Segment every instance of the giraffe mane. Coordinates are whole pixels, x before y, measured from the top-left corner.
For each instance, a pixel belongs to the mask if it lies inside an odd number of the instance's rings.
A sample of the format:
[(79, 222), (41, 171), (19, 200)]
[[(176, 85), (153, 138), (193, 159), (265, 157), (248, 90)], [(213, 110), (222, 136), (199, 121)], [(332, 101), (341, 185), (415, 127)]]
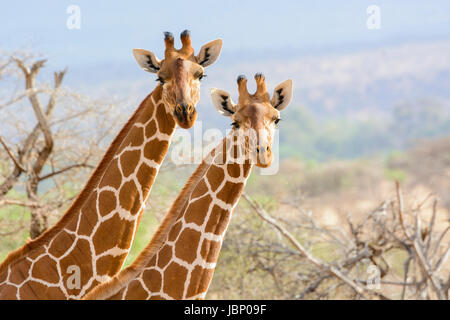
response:
[(69, 207), (57, 223), (47, 230), (37, 238), (29, 241), (21, 247), (9, 253), (2, 263), (0, 265), (0, 274), (6, 271), (9, 266), (20, 259), (33, 250), (40, 247), (56, 235), (73, 218), (74, 214), (78, 213), (82, 206), (88, 198), (92, 191), (98, 184), (108, 166), (111, 162), (115, 153), (119, 148), (121, 144), (133, 126), (136, 119), (145, 108), (154, 92), (159, 89), (160, 91), (160, 86), (156, 86), (158, 87), (145, 98), (132, 116), (120, 131), (109, 147), (99, 164), (83, 189)]
[[(147, 245), (134, 261), (134, 262), (114, 277), (107, 281), (97, 286), (82, 298), (84, 300), (105, 299), (117, 293), (122, 287), (135, 278), (137, 274), (141, 272), (146, 266), (160, 247), (164, 244), (169, 232), (179, 216), (186, 202), (199, 182), (207, 171), (211, 164), (203, 160), (188, 180), (166, 215), (150, 241)], [(216, 148), (209, 155), (214, 155)]]

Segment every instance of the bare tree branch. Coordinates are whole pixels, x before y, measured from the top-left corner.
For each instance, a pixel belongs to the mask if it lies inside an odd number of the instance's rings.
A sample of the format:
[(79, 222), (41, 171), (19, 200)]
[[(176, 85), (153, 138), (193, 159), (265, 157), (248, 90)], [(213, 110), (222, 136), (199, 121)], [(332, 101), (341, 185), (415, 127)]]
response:
[(46, 175), (39, 177), (39, 181), (42, 181), (53, 177), (57, 175), (65, 173), (67, 171), (77, 168), (82, 168), (80, 167), (95, 169), (95, 166), (85, 163), (80, 163), (78, 164), (74, 164), (66, 167), (62, 169), (56, 171), (52, 171), (52, 172)]
[(0, 142), (3, 146), (8, 155), (11, 159), (17, 168), (18, 167), (21, 171), (25, 172), (27, 171), (19, 162), (12, 153), (7, 145), (4, 141), (2, 137), (0, 135)]
[(19, 101), (26, 97), (29, 97), (30, 94), (37, 94), (42, 93), (48, 91), (45, 89), (36, 89), (34, 90), (25, 90), (24, 93), (21, 94), (13, 98), (1, 105), (0, 104), (0, 109), (2, 109), (10, 105), (14, 104)]
[(268, 213), (256, 202), (244, 193), (243, 192), (243, 197), (260, 217), (278, 230), (297, 250), (300, 254), (308, 259), (312, 263), (321, 270), (336, 277), (348, 285), (360, 295), (364, 297), (373, 296), (384, 299), (389, 299), (383, 295), (379, 293), (359, 285), (349, 278), (339, 270), (335, 267), (327, 264), (323, 262), (316, 258), (301, 245), (287, 230), (274, 219), (268, 215)]
[[(398, 181), (396, 181), (396, 190), (398, 205), (398, 215), (401, 227), (405, 236), (407, 240), (411, 243), (419, 262), (419, 265), (422, 269), (431, 282), (432, 286), (438, 297), (440, 300), (446, 299), (444, 293), (438, 280), (434, 277), (433, 272), (428, 264), (421, 248), (418, 242), (418, 236), (414, 239), (408, 234), (403, 217), (403, 210), (404, 212), (403, 203), (403, 199), (402, 195)], [(416, 225), (417, 235), (419, 232), (419, 226), (417, 221)]]
[(29, 208), (40, 208), (44, 206), (44, 205), (38, 202), (34, 202), (18, 200), (10, 199), (1, 199), (0, 202), (0, 206), (16, 205)]

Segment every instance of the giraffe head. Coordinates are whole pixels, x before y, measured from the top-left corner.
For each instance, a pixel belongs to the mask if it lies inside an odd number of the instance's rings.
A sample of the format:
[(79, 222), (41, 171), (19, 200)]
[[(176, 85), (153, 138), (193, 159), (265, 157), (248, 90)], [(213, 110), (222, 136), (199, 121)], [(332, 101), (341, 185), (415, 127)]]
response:
[(165, 55), (163, 60), (159, 60), (152, 52), (141, 49), (134, 49), (133, 54), (139, 65), (146, 71), (157, 74), (157, 79), (162, 87), (162, 98), (166, 106), (170, 109), (169, 112), (180, 127), (187, 129), (193, 126), (197, 117), (197, 112), (195, 108), (200, 98), (200, 82), (205, 75), (203, 69), (216, 61), (220, 53), (222, 45), (222, 40), (218, 39), (204, 45), (200, 50), (198, 55), (194, 55), (194, 50), (191, 45), (190, 31), (186, 30), (181, 33), (182, 48), (178, 49), (174, 48), (174, 36), (169, 32), (165, 32)]
[(238, 103), (234, 104), (229, 94), (225, 91), (217, 89), (211, 89), (212, 100), (215, 107), (220, 114), (231, 118), (234, 133), (241, 137), (245, 137), (244, 151), (247, 158), (260, 167), (269, 167), (273, 159), (272, 148), (274, 132), (280, 120), (280, 111), (287, 107), (292, 97), (292, 80), (287, 80), (278, 85), (275, 89), (271, 99), (267, 90), (264, 76), (259, 72), (255, 77), (257, 88), (255, 94), (250, 94), (247, 89), (247, 80), (245, 76), (239, 76), (237, 80), (239, 94)]

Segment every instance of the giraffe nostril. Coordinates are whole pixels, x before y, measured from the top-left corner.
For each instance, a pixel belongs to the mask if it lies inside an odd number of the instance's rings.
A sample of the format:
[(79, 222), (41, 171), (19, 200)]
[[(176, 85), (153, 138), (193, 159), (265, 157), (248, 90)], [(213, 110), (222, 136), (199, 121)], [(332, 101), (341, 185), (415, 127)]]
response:
[(260, 151), (259, 145), (257, 148), (256, 146), (256, 150), (258, 154)]
[(193, 108), (192, 105), (189, 104), (187, 107), (187, 109), (188, 113), (192, 113), (193, 112)]
[(181, 105), (179, 103), (176, 107), (176, 111), (181, 114), (183, 111), (183, 109)]
[(269, 151), (270, 149), (270, 147), (268, 145), (266, 148), (266, 151)]

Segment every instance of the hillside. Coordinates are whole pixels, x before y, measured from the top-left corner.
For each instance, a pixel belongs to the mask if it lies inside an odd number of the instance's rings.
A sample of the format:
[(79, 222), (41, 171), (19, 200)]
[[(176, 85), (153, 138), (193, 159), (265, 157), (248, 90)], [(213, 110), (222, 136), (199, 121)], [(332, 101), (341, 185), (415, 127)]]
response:
[[(235, 81), (238, 74), (245, 74), (251, 78), (256, 69), (267, 75), (269, 90), (287, 78), (293, 79), (295, 89), (292, 104), (283, 116), (281, 135), (282, 146), (281, 157), (300, 156), (307, 159), (322, 160), (337, 158), (355, 158), (373, 153), (386, 152), (408, 148), (415, 140), (450, 133), (450, 92), (447, 87), (450, 82), (450, 41), (431, 41), (365, 49), (350, 53), (341, 52), (311, 56), (298, 56), (293, 52), (279, 52), (278, 59), (239, 60), (236, 54), (222, 57), (219, 63), (206, 70), (208, 77), (203, 80), (199, 110), (199, 120), (203, 120), (203, 129), (216, 127), (225, 130), (229, 125), (229, 121), (218, 114), (210, 104), (209, 88), (216, 87), (229, 91), (235, 98), (237, 93)], [(143, 72), (138, 68), (130, 55), (127, 62), (104, 62), (94, 66), (74, 67), (70, 71), (70, 84), (84, 92), (115, 102), (117, 108), (126, 113), (134, 109), (142, 99), (154, 86), (154, 75)], [(86, 84), (86, 73), (92, 74)], [(249, 89), (254, 90), (254, 85), (250, 80)]]

